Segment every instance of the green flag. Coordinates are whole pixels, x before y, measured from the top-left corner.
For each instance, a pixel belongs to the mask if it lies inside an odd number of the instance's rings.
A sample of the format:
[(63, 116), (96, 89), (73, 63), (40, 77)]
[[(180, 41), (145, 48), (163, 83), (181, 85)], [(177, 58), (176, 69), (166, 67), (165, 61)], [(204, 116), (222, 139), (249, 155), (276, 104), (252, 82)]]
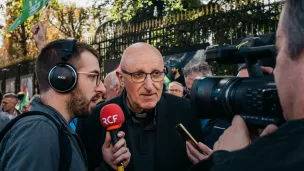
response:
[(15, 29), (22, 23), (31, 16), (35, 14), (36, 13), (47, 4), (50, 0), (25, 0), (23, 5), (22, 12), (22, 13), (9, 28), (8, 30), (9, 32), (14, 30)]

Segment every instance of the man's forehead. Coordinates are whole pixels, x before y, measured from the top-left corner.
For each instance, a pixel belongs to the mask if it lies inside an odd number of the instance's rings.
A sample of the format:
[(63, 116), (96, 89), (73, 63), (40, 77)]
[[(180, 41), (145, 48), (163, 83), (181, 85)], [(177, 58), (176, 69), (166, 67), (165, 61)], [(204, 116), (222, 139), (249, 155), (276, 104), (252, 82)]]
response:
[(197, 77), (201, 77), (204, 75), (201, 73), (197, 72), (193, 72), (186, 77), (188, 78), (195, 79)]
[(162, 56), (158, 53), (154, 53), (150, 51), (149, 53), (149, 51), (137, 50), (138, 51), (134, 51), (126, 54), (124, 58), (125, 61), (128, 62), (135, 62), (140, 60), (142, 61), (146, 61), (150, 60), (163, 62), (163, 60)]
[(2, 98), (4, 99), (1, 101), (6, 102), (10, 99), (6, 98)]
[(85, 52), (81, 53), (81, 57), (80, 61), (77, 62), (81, 62), (81, 68), (85, 69), (83, 70), (88, 70), (89, 68), (90, 72), (92, 70), (96, 70), (100, 71), (100, 67), (99, 62), (96, 56), (95, 56), (91, 53), (87, 51), (83, 51)]
[(170, 84), (170, 87), (183, 88), (181, 85), (175, 83), (171, 83), (173, 84)]
[(130, 46), (132, 47), (127, 48), (123, 55), (122, 62), (121, 60), (122, 65), (134, 65), (138, 64), (139, 65), (143, 64), (162, 63), (163, 65), (163, 58), (159, 51), (151, 45), (143, 43), (139, 43), (137, 44)]
[(130, 69), (135, 71), (138, 70), (147, 70), (147, 72), (151, 71), (152, 73), (152, 70), (156, 70), (163, 69), (164, 67), (163, 60), (158, 58), (129, 58), (124, 61), (123, 65), (125, 69)]
[(3, 101), (10, 102), (18, 100), (17, 99), (9, 97), (5, 97), (7, 98), (3, 98)]

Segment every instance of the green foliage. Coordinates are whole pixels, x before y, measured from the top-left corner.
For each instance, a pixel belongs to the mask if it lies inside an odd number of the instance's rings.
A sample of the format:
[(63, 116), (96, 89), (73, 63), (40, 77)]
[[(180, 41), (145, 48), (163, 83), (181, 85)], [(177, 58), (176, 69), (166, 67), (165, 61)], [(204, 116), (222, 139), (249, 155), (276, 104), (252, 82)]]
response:
[(109, 0), (94, 0), (93, 3), (93, 4), (90, 10), (91, 10), (91, 14), (93, 18), (94, 19), (98, 21), (98, 23), (102, 23), (106, 18), (107, 16), (108, 18), (108, 11), (109, 13), (108, 5), (110, 5), (110, 4)]
[[(13, 31), (5, 34), (5, 42), (4, 40), (5, 47), (3, 48), (6, 55), (1, 57), (4, 62), (0, 64), (1, 65), (10, 65), (25, 60), (30, 59), (34, 59), (38, 54), (38, 50), (35, 45), (31, 38), (32, 36), (31, 30), (38, 21), (43, 21), (43, 19), (48, 19), (49, 21), (45, 21), (43, 22), (47, 30), (47, 37), (50, 39), (47, 41), (51, 41), (55, 39), (67, 37), (73, 37), (79, 40), (87, 39), (84, 34), (90, 31), (95, 28), (95, 23), (92, 18), (92, 14), (90, 8), (78, 8), (74, 3), (70, 6), (66, 6), (59, 3), (58, 0), (52, 0), (47, 7), (48, 9), (44, 8), (39, 12), (33, 16), (28, 19)], [(5, 5), (6, 5), (5, 15), (6, 25), (4, 29), (5, 33), (15, 20), (22, 12), (22, 8), (24, 0), (7, 0)], [(61, 31), (64, 35), (60, 34)], [(3, 11), (3, 6), (1, 8)]]
[(235, 66), (237, 65), (235, 65), (219, 64), (215, 62), (212, 62), (208, 64), (212, 67), (211, 68), (213, 76), (222, 76), (226, 75), (230, 76), (234, 76), (236, 75), (235, 70), (236, 72), (236, 67), (234, 70), (233, 66), (237, 67)]
[[(13, 59), (24, 58), (29, 55), (29, 48), (30, 50), (32, 44), (28, 43), (29, 40), (30, 42), (31, 30), (34, 25), (38, 20), (40, 16), (41, 12), (38, 12), (38, 13), (31, 17), (13, 31), (6, 36), (6, 47), (9, 57), (9, 59)], [(15, 20), (22, 12), (23, 1), (21, 0), (7, 0), (6, 5), (6, 25), (5, 29), (6, 31), (8, 27), (12, 25)]]
[[(275, 32), (276, 27), (281, 6), (279, 3), (271, 3), (263, 1), (239, 0), (206, 0), (204, 4), (196, 0), (165, 0), (161, 1), (155, 0), (116, 0), (110, 5), (110, 15), (114, 22), (105, 23), (100, 31), (103, 39), (108, 41), (105, 58), (114, 58), (120, 55), (121, 51), (113, 49), (119, 48), (118, 44), (123, 44), (125, 40), (125, 36), (132, 38), (134, 36), (134, 41), (147, 41), (154, 46), (162, 50), (169, 50), (178, 47), (182, 48), (207, 42), (214, 44), (231, 44), (233, 39), (243, 38), (253, 34), (265, 34)], [(234, 75), (232, 66), (220, 65), (216, 63), (211, 63), (214, 75)], [(114, 34), (120, 25), (125, 29), (130, 27), (123, 27), (131, 24), (131, 29), (123, 34)], [(180, 21), (177, 16), (178, 13), (185, 14)], [(200, 14), (200, 10), (203, 15), (198, 18), (193, 16)], [(151, 26), (151, 23), (162, 23), (155, 26)], [(148, 21), (148, 27), (141, 27)], [(196, 10), (192, 13), (192, 9), (200, 9)], [(169, 24), (165, 23), (169, 20)]]
[[(201, 7), (200, 0), (115, 0), (112, 4), (108, 1), (100, 1), (96, 0), (93, 6), (100, 11), (108, 11), (110, 14), (110, 18), (116, 21), (125, 21), (133, 23), (143, 22), (144, 21), (149, 20), (163, 16), (165, 16), (183, 11), (200, 8)], [(106, 9), (109, 8), (109, 10)]]
[(83, 35), (85, 31), (85, 27), (89, 27), (94, 25), (94, 22), (92, 22), (91, 17), (91, 12), (89, 8), (84, 8), (76, 7), (76, 4), (68, 5), (70, 6), (65, 6), (61, 4), (58, 3), (58, 0), (53, 0), (51, 4), (50, 5), (50, 11), (48, 15), (49, 21), (49, 22), (59, 30), (67, 37), (72, 37), (78, 40), (84, 40)]

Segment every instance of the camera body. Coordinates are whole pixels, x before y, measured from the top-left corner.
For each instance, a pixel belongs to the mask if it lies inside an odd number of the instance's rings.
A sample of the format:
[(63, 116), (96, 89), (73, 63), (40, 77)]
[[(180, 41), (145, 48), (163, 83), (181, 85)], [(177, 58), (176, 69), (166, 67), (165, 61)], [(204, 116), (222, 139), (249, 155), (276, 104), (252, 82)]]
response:
[(264, 58), (276, 58), (276, 49), (274, 45), (267, 45), (260, 38), (250, 37), (243, 40), (243, 46), (233, 46), (229, 45), (208, 47), (206, 51), (206, 61), (209, 62), (215, 61), (222, 64), (234, 64), (245, 63), (248, 70), (249, 76), (248, 78), (235, 77), (209, 77), (199, 78), (194, 81), (191, 90), (191, 97), (190, 99), (192, 107), (196, 110), (197, 116), (200, 118), (221, 119), (231, 121), (234, 115), (241, 115), (249, 126), (250, 125), (260, 127), (264, 127), (270, 124), (281, 125), (284, 121), (283, 114), (278, 95), (276, 86), (273, 75), (264, 74), (258, 61)]

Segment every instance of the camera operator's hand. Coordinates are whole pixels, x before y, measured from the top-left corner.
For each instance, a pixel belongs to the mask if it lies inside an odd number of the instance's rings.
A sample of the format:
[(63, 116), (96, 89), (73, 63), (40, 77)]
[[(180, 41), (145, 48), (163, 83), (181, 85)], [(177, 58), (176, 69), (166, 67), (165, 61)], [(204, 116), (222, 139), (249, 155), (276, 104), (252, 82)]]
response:
[(279, 128), (275, 125), (271, 124), (272, 125), (268, 125), (263, 131), (260, 136), (261, 137), (265, 136), (274, 132)]
[(126, 142), (124, 138), (125, 134), (125, 133), (121, 131), (119, 132), (118, 132), (117, 136), (119, 139), (119, 141), (113, 146), (111, 143), (111, 137), (109, 132), (106, 133), (106, 136), (105, 141), (102, 147), (102, 153), (104, 161), (114, 169), (117, 170), (117, 164), (121, 162), (123, 162), (124, 167), (125, 167), (129, 164), (131, 156), (131, 154), (128, 149), (126, 145)]
[[(211, 155), (213, 151), (210, 148), (204, 144), (200, 142), (197, 144), (200, 150), (199, 152), (190, 142), (186, 142), (186, 149), (189, 160), (194, 164), (195, 164), (201, 161), (202, 160), (206, 159)], [(207, 155), (201, 153), (200, 151), (202, 151), (206, 153)]]
[(242, 117), (238, 115), (235, 115), (233, 119), (232, 124), (229, 128), (225, 130), (223, 134), (221, 135), (219, 139), (214, 145), (213, 151), (214, 150), (215, 151), (219, 150), (232, 151), (241, 149), (247, 147), (251, 142), (250, 135), (246, 124)]
[[(236, 115), (233, 120), (231, 126), (227, 129), (225, 131), (214, 145), (214, 151), (221, 150), (232, 151), (241, 149), (247, 147), (254, 139), (258, 138), (258, 135), (256, 135), (257, 130), (250, 130), (253, 132), (250, 132), (245, 122), (241, 116), (237, 115)], [(260, 137), (265, 136), (276, 131), (278, 128), (277, 126), (270, 124), (272, 125), (269, 125), (264, 129), (260, 135)]]
[[(270, 75), (273, 73), (274, 69), (271, 67), (269, 67), (261, 66), (261, 69), (263, 73), (266, 73)], [(245, 68), (243, 69), (241, 69), (237, 75), (239, 77), (249, 77), (249, 74), (247, 69)]]
[(273, 73), (274, 69), (271, 67), (269, 67), (261, 66), (261, 70), (265, 73), (268, 73), (269, 75)]

